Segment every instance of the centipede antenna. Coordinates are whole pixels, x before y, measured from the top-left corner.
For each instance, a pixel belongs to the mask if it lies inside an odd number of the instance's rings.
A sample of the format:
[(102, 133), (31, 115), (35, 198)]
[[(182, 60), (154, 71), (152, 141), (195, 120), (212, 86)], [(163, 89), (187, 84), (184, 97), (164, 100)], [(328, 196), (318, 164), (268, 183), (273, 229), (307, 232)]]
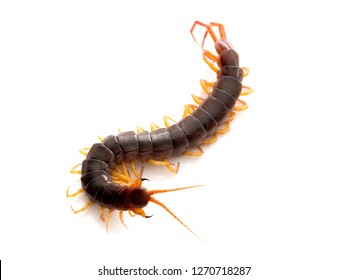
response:
[(148, 192), (150, 196), (154, 194), (170, 192), (182, 190), (187, 189), (201, 187), (205, 185), (196, 185), (194, 186), (189, 186), (177, 188), (170, 189), (164, 190), (152, 190), (148, 191)]
[[(186, 225), (170, 210), (162, 203), (154, 198), (152, 197), (150, 197), (150, 201), (162, 207), (163, 208), (172, 216), (182, 225), (194, 235), (199, 239), (202, 241), (204, 241), (195, 233)], [(175, 189), (173, 190), (177, 190), (179, 189)]]

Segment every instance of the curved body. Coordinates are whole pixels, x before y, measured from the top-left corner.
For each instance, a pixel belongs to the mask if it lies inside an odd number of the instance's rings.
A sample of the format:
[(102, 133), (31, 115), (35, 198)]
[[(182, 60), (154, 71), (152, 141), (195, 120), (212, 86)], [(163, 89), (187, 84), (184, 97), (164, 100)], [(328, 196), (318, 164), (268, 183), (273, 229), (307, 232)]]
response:
[(107, 137), (100, 143), (94, 144), (82, 164), (82, 187), (92, 201), (102, 206), (110, 209), (129, 210), (139, 206), (143, 207), (149, 202), (135, 200), (146, 200), (144, 193), (136, 198), (131, 198), (133, 190), (141, 188), (146, 191), (143, 187), (132, 188), (128, 186), (120, 185), (112, 181), (110, 177), (110, 171), (119, 163), (124, 161), (143, 160), (162, 160), (172, 156), (179, 156), (189, 149), (197, 147), (207, 138), (214, 134), (216, 130), (229, 116), (242, 90), (243, 71), (239, 66), (239, 57), (226, 39), (219, 39), (214, 44), (219, 55), (217, 62), (220, 69), (217, 75), (217, 79), (211, 92), (207, 98), (203, 100), (195, 111), (177, 123), (166, 128), (162, 128), (149, 132), (145, 131), (137, 133), (131, 131), (121, 133), (115, 136), (111, 135)]

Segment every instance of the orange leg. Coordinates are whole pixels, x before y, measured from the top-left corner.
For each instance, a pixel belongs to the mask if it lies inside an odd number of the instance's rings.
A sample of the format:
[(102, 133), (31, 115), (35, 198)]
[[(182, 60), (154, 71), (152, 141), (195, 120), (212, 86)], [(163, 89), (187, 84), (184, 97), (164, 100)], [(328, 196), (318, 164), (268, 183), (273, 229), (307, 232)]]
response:
[(135, 164), (135, 161), (131, 161), (130, 163), (131, 169), (136, 179), (140, 179), (142, 177), (143, 173), (143, 166), (141, 169), (140, 173), (137, 172)]
[(74, 213), (75, 214), (80, 213), (78, 212), (82, 212), (89, 208), (90, 206), (94, 204), (94, 202), (90, 201), (86, 203), (82, 208), (78, 210), (73, 210), (75, 209), (71, 206), (70, 206), (72, 210)]
[(229, 116), (226, 120), (226, 122), (230, 122), (235, 118), (236, 114), (236, 113), (232, 111)]
[(158, 125), (152, 122), (150, 125), (151, 131), (153, 131), (160, 128)]
[(191, 96), (194, 101), (195, 102), (199, 105), (204, 99), (200, 97), (193, 94)]
[(224, 128), (218, 128), (216, 131), (217, 134), (222, 134), (226, 133), (230, 131), (230, 124), (229, 122), (225, 122), (224, 124)]
[(166, 159), (165, 159), (161, 161), (149, 159), (149, 160), (146, 161), (149, 163), (155, 165), (166, 166), (169, 170), (170, 172), (175, 173), (177, 174), (179, 170), (180, 164), (181, 163), (177, 163), (176, 169), (175, 167), (174, 169), (174, 164), (170, 162)]
[(243, 71), (243, 76), (245, 77), (249, 75), (250, 69), (250, 68), (245, 67), (241, 67)]
[(111, 218), (112, 214), (114, 211), (113, 209), (109, 209), (108, 214), (106, 220), (106, 230), (108, 233), (108, 228), (109, 222)]
[(203, 40), (201, 44), (203, 50), (205, 40), (208, 34), (210, 34), (211, 38), (215, 43), (218, 39), (215, 33), (212, 28), (212, 26), (214, 26), (218, 27), (221, 39), (226, 39), (226, 36), (224, 27), (222, 24), (211, 22), (210, 24), (206, 24), (199, 21), (195, 21), (190, 31), (191, 34), (196, 43), (197, 41), (193, 33), (196, 26), (199, 25), (206, 28), (206, 32), (203, 38)]
[(100, 207), (100, 217), (101, 221), (105, 222), (104, 211), (105, 208), (104, 207)]
[(248, 104), (247, 106), (246, 102), (242, 101), (243, 100), (238, 99), (236, 105), (234, 106), (234, 110), (237, 111), (242, 111), (248, 108)]
[(124, 222), (123, 215), (123, 211), (120, 211), (119, 214), (119, 218), (121, 222), (124, 226), (125, 227), (128, 229), (128, 228)]
[(242, 86), (242, 90), (240, 95), (243, 96), (247, 95), (253, 92), (254, 90), (251, 88), (247, 86)]
[(163, 116), (165, 126), (167, 129), (170, 125), (169, 121), (170, 121), (174, 123), (178, 123), (176, 121), (171, 118), (167, 116)]
[(78, 167), (82, 164), (79, 164), (71, 168), (70, 173), (77, 174), (81, 174), (81, 170), (76, 170), (77, 168)]
[(90, 148), (83, 148), (78, 151), (82, 154), (82, 155), (87, 156), (88, 152), (89, 152)]
[(217, 141), (217, 136), (215, 132), (212, 136), (207, 139), (205, 139), (202, 143), (202, 145), (206, 145), (211, 144)]
[(199, 151), (188, 151), (184, 152), (184, 155), (189, 156), (201, 156), (204, 152), (200, 146), (198, 146), (197, 149)]
[(128, 210), (128, 212), (131, 217), (135, 217), (136, 215), (130, 210)]
[(210, 88), (214, 86), (214, 82), (209, 82), (203, 79), (200, 80), (200, 85), (201, 85), (206, 94), (210, 94), (211, 90), (210, 92)]
[(76, 191), (75, 193), (69, 194), (69, 187), (68, 187), (66, 192), (66, 196), (67, 198), (70, 197), (74, 197), (82, 193), (83, 192), (85, 191), (82, 189), (82, 188)]
[(190, 104), (184, 106), (183, 118), (184, 118), (193, 113), (197, 108), (197, 106)]
[(219, 68), (214, 65), (218, 60), (218, 56), (214, 55), (214, 54), (207, 50), (204, 50), (203, 53), (203, 59), (210, 68), (216, 73), (217, 73), (219, 72)]

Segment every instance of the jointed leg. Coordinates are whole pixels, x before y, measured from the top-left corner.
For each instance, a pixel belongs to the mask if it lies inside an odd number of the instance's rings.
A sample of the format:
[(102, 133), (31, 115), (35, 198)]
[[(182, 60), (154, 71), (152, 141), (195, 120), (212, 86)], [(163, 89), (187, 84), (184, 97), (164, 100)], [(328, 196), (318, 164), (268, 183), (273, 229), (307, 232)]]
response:
[(180, 163), (177, 164), (176, 168), (174, 168), (174, 164), (170, 162), (166, 159), (165, 159), (161, 161), (149, 159), (149, 160), (146, 161), (149, 163), (155, 165), (166, 166), (168, 168), (170, 172), (174, 173), (178, 173), (180, 165)]
[(136, 179), (140, 179), (142, 177), (143, 173), (143, 166), (141, 169), (140, 173), (137, 172), (135, 164), (135, 161), (131, 161), (130, 163), (131, 169)]
[(218, 56), (214, 55), (214, 54), (207, 50), (204, 50), (203, 53), (203, 59), (210, 68), (216, 73), (220, 72), (219, 71), (219, 69), (213, 64), (217, 62), (218, 58)]
[(105, 208), (101, 206), (100, 207), (100, 217), (101, 221), (105, 222), (104, 211)]
[(178, 123), (176, 121), (171, 118), (167, 116), (163, 116), (165, 126), (167, 129), (170, 125), (169, 121), (173, 121), (171, 122)]
[(243, 84), (241, 94), (239, 95), (243, 96), (247, 95), (253, 92), (254, 90), (251, 88), (247, 86), (244, 86)]
[(78, 212), (82, 212), (89, 208), (90, 206), (94, 204), (94, 202), (92, 201), (90, 201), (86, 203), (82, 208), (78, 210), (73, 210), (75, 209), (71, 206), (70, 206), (72, 210), (74, 213), (75, 214), (80, 213)]
[(197, 149), (199, 151), (188, 151), (184, 152), (184, 155), (191, 156), (201, 156), (204, 152), (200, 146), (198, 146)]
[(121, 211), (123, 210), (119, 211), (119, 218), (121, 222), (124, 226), (125, 227), (128, 229), (128, 228), (124, 222), (123, 215), (123, 211)]
[(77, 170), (75, 169), (81, 165), (82, 164), (79, 164), (71, 168), (70, 173), (75, 174), (81, 174), (81, 170)]
[(114, 211), (113, 209), (109, 209), (108, 214), (106, 220), (106, 230), (108, 233), (108, 228), (109, 222), (111, 218), (111, 216)]
[(199, 105), (204, 99), (200, 97), (193, 94), (191, 96), (194, 101), (195, 102)]
[(158, 125), (152, 122), (150, 125), (151, 131), (153, 131), (160, 128)]
[(82, 189), (83, 188), (77, 190), (75, 193), (69, 194), (69, 187), (68, 187), (66, 192), (66, 196), (67, 198), (70, 197), (74, 197), (82, 193), (83, 192), (85, 191)]
[(210, 92), (211, 92), (209, 88), (213, 87), (214, 86), (214, 82), (207, 82), (206, 80), (202, 79), (200, 81), (200, 85), (201, 85), (206, 94), (210, 94)]
[(202, 143), (202, 145), (207, 145), (213, 143), (217, 141), (217, 136), (215, 132), (212, 136), (207, 139), (205, 139)]
[(199, 21), (195, 21), (190, 31), (191, 34), (195, 41), (196, 43), (197, 41), (193, 33), (194, 30), (197, 25), (198, 25), (202, 26), (206, 28), (206, 32), (203, 38), (202, 44), (201, 44), (203, 49), (204, 45), (204, 43), (208, 33), (211, 37), (214, 42), (216, 42), (218, 39), (212, 28), (212, 26), (214, 26), (218, 27), (221, 39), (226, 39), (226, 35), (225, 33), (224, 26), (221, 24), (212, 22), (209, 24), (205, 24)]
[(229, 122), (225, 122), (224, 124), (224, 128), (218, 128), (216, 131), (217, 134), (222, 134), (226, 133), (230, 131), (230, 124)]
[(242, 101), (243, 100), (238, 99), (236, 105), (234, 106), (234, 110), (236, 111), (240, 111), (244, 110), (248, 108), (248, 104), (247, 106), (246, 102)]
[(190, 104), (184, 106), (183, 118), (187, 117), (187, 116), (192, 114), (197, 108), (197, 106)]
[(87, 156), (88, 152), (89, 152), (90, 148), (83, 148), (78, 151), (82, 154), (82, 155)]

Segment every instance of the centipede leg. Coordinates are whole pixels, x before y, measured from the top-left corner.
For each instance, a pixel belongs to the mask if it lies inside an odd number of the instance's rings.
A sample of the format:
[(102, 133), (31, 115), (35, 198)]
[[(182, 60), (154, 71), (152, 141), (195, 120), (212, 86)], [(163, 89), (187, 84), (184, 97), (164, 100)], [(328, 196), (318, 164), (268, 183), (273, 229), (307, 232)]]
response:
[(241, 67), (241, 68), (243, 71), (243, 76), (245, 77), (249, 75), (250, 69), (250, 68), (245, 67)]
[(113, 209), (109, 209), (108, 214), (106, 220), (106, 230), (108, 233), (109, 222), (111, 218), (112, 214), (114, 211)]
[(211, 144), (217, 141), (217, 136), (215, 132), (212, 136), (207, 139), (206, 139), (200, 144), (205, 145)]
[(227, 119), (226, 118), (226, 122), (230, 122), (235, 118), (236, 114), (233, 110), (229, 115)]
[(137, 126), (137, 133), (142, 132), (146, 131), (145, 130), (145, 129), (139, 126)]
[(183, 118), (187, 117), (187, 116), (192, 114), (198, 107), (194, 105), (190, 104), (184, 106)]
[(237, 111), (242, 111), (247, 109), (248, 108), (248, 104), (247, 106), (246, 102), (242, 101), (243, 100), (238, 99), (236, 105), (234, 106), (234, 110)]
[[(218, 39), (213, 30), (211, 26), (212, 25), (205, 24), (199, 21), (195, 21), (190, 31), (190, 32), (192, 36), (196, 43), (197, 41), (193, 33), (196, 26), (199, 25), (205, 27), (207, 31), (206, 32), (203, 38), (201, 45), (202, 49), (204, 46), (205, 40), (207, 36), (208, 32), (215, 43)], [(224, 35), (225, 37), (225, 32)]]
[(224, 124), (224, 128), (218, 128), (216, 131), (217, 134), (222, 134), (226, 133), (230, 131), (230, 122), (225, 122)]
[(140, 173), (138, 173), (135, 165), (135, 161), (131, 161), (130, 163), (131, 169), (136, 179), (140, 179), (142, 177), (143, 171), (143, 166), (141, 169)]
[(167, 129), (170, 125), (169, 121), (173, 122), (174, 123), (178, 123), (176, 121), (171, 118), (167, 116), (163, 116), (164, 124)]
[(130, 210), (128, 210), (128, 212), (131, 217), (135, 217), (136, 215)]
[(123, 217), (123, 211), (121, 211), (123, 210), (119, 211), (119, 218), (124, 227), (128, 229), (128, 228), (125, 223)]
[(254, 90), (251, 88), (247, 86), (242, 86), (242, 89), (240, 94), (241, 96), (245, 96), (253, 92)]
[(87, 156), (88, 152), (89, 152), (90, 148), (83, 148), (78, 151), (82, 154), (82, 155)]
[(81, 188), (79, 189), (75, 192), (71, 194), (69, 192), (69, 187), (68, 187), (66, 192), (66, 196), (67, 198), (70, 197), (74, 197), (82, 193), (83, 192), (85, 191)]
[(214, 65), (214, 63), (216, 63), (218, 59), (218, 56), (214, 55), (214, 54), (207, 50), (204, 50), (203, 53), (203, 59), (208, 66), (216, 73), (220, 72), (219, 71), (219, 68)]
[(152, 122), (150, 125), (151, 131), (153, 131), (160, 128), (158, 125)]
[(73, 210), (75, 209), (71, 206), (70, 206), (72, 210), (74, 213), (75, 214), (82, 212), (86, 210), (92, 205), (95, 203), (92, 201), (90, 201), (86, 203), (82, 208), (78, 210)]
[(101, 221), (105, 222), (104, 211), (105, 208), (104, 207), (100, 207), (100, 217)]
[(199, 105), (204, 99), (200, 97), (193, 94), (191, 96), (194, 102), (195, 102)]
[(70, 173), (75, 174), (81, 174), (81, 170), (77, 170), (76, 171), (77, 167), (81, 166), (81, 163), (78, 164), (70, 169)]
[(177, 174), (179, 170), (180, 164), (178, 161), (176, 168), (172, 167), (174, 166), (174, 164), (170, 162), (166, 159), (165, 159), (161, 161), (149, 159), (147, 162), (154, 165), (165, 166), (167, 167), (170, 172), (175, 173)]
[(199, 151), (188, 151), (184, 152), (184, 155), (189, 156), (199, 156), (203, 155), (204, 152), (200, 146), (198, 146), (197, 149)]
[(129, 172), (126, 167), (125, 162), (121, 162), (122, 171), (122, 175), (123, 174), (129, 178), (131, 178)]
[(203, 89), (206, 94), (210, 94), (211, 90), (210, 92), (210, 88), (214, 86), (214, 82), (209, 82), (203, 79), (200, 80), (200, 85), (201, 85)]

